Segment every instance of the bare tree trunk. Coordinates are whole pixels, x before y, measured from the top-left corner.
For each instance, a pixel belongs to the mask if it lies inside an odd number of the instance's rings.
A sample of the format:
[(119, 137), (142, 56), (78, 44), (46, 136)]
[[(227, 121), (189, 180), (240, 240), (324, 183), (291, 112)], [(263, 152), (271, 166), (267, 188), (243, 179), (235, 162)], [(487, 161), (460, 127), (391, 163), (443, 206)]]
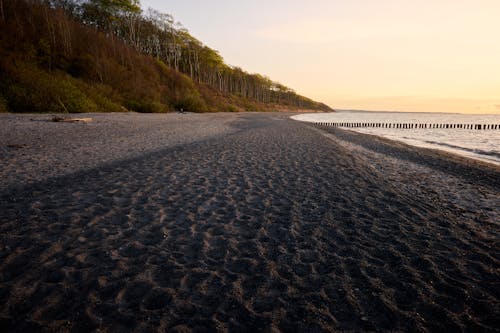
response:
[(52, 21), (49, 17), (47, 8), (44, 8), (44, 15), (47, 26), (47, 29), (50, 36), (49, 47), (48, 53), (49, 63), (48, 62), (49, 71), (52, 71), (52, 62), (53, 50), (55, 50), (56, 46), (56, 40), (55, 29)]
[(200, 65), (198, 53), (199, 52), (195, 51), (195, 64), (196, 78), (199, 83), (200, 81)]
[(5, 18), (4, 11), (3, 0), (0, 0), (0, 21), (1, 23), (5, 23)]
[(64, 55), (68, 57), (72, 54), (72, 50), (71, 27), (68, 21), (59, 13), (60, 18), (59, 19), (59, 29), (63, 45)]

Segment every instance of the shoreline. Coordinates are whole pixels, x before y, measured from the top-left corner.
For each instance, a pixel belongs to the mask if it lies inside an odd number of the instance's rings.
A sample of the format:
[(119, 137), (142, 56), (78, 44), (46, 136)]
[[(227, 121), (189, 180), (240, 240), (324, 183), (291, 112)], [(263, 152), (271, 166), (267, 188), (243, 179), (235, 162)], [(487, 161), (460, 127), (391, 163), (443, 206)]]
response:
[(383, 137), (343, 129), (315, 128), (324, 135), (353, 154), (367, 166), (388, 180), (406, 190), (410, 197), (418, 184), (419, 191), (433, 197), (438, 192), (440, 199), (465, 207), (470, 211), (477, 210), (480, 206), (482, 211), (495, 212), (489, 216), (491, 221), (500, 221), (500, 209), (495, 208), (500, 204), (500, 166), (464, 156), (437, 149), (419, 147)]
[(451, 157), (449, 158), (454, 159), (450, 156), (457, 156), (470, 160), (483, 163), (489, 165), (489, 166), (500, 167), (500, 161), (489, 158), (488, 156), (484, 154), (472, 153), (464, 149), (449, 147), (445, 144), (441, 144), (437, 143), (433, 144), (421, 142), (415, 140), (411, 140), (402, 138), (394, 138), (386, 137), (380, 134), (368, 133), (354, 129), (345, 128), (344, 130), (357, 133), (369, 136), (377, 137), (383, 139), (404, 144), (408, 146), (436, 151), (445, 153)]
[(195, 331), (200, 328), (216, 331), (270, 330), (277, 331), (395, 330), (400, 331), (495, 331), (500, 303), (497, 291), (500, 265), (498, 245), (500, 213), (500, 168), (451, 154), (411, 146), (385, 139), (337, 129), (324, 130), (289, 118), (291, 113), (239, 113), (235, 114), (132, 115), (127, 120), (121, 115), (103, 114), (90, 124), (0, 122), (10, 133), (0, 133), (0, 154), (7, 139), (26, 140), (28, 146), (1, 155), (0, 201), (0, 329), (7, 331), (67, 330), (140, 331)]
[[(492, 185), (496, 188), (500, 187), (500, 181), (497, 175), (500, 175), (500, 165), (483, 160), (452, 152), (437, 148), (433, 148), (417, 146), (406, 142), (397, 140), (374, 134), (363, 133), (348, 129), (343, 129), (331, 130), (328, 128), (319, 128), (318, 130), (330, 133), (335, 133), (352, 144), (356, 144), (368, 149), (373, 148), (377, 145), (389, 148), (390, 152), (384, 152), (388, 154), (396, 155), (397, 153), (406, 151), (414, 155), (410, 157), (406, 156), (398, 156), (399, 159), (409, 159), (414, 163), (426, 165), (429, 167), (439, 167), (449, 171), (449, 167), (440, 165), (449, 163), (460, 169), (464, 169), (474, 170), (469, 172), (465, 172), (462, 176), (469, 177), (473, 179), (480, 179), (479, 175), (488, 177), (482, 183)], [(454, 171), (458, 177), (460, 172)], [(470, 176), (470, 172), (475, 174)]]
[[(448, 113), (437, 114), (428, 112), (426, 118), (417, 117), (423, 113), (413, 113), (414, 118), (401, 116), (404, 113), (392, 112), (366, 112), (366, 118), (350, 118), (349, 114), (355, 112), (339, 111), (338, 117), (330, 118), (319, 115), (299, 115), (291, 119), (306, 122), (314, 122), (321, 126), (326, 125), (338, 128), (368, 135), (373, 135), (404, 143), (421, 148), (435, 149), (500, 166), (500, 153), (494, 144), (500, 140), (498, 128), (500, 127), (500, 118), (490, 118), (495, 115), (459, 114), (463, 117), (455, 121)], [(476, 117), (491, 117), (486, 119)], [(384, 113), (391, 114), (385, 117)], [(367, 122), (363, 123), (361, 119)]]

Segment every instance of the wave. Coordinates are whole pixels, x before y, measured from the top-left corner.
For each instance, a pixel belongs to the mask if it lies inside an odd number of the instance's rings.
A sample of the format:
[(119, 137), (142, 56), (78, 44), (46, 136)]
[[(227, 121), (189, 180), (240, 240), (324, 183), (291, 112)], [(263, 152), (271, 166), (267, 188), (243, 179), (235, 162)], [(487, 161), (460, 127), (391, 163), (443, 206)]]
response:
[(454, 145), (447, 143), (435, 141), (428, 140), (424, 140), (424, 142), (429, 144), (447, 147), (451, 148), (465, 151), (471, 153), (488, 156), (494, 157), (500, 159), (500, 152), (495, 151), (491, 151), (474, 148), (461, 147), (461, 146)]

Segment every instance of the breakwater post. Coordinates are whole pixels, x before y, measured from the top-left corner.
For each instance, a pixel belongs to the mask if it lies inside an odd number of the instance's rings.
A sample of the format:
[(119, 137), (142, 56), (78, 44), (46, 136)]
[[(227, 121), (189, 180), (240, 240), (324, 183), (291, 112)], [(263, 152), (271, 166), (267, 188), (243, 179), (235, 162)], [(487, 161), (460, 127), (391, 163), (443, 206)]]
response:
[(315, 122), (314, 124), (318, 126), (340, 128), (379, 128), (402, 129), (455, 129), (478, 130), (500, 130), (500, 124), (459, 124), (427, 123), (369, 123), (347, 122)]

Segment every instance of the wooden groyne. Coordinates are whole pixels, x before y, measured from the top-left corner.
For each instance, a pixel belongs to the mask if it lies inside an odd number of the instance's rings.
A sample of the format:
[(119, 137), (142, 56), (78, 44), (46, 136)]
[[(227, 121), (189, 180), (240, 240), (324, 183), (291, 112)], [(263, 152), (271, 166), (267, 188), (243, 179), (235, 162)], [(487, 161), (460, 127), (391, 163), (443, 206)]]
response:
[(317, 126), (332, 127), (355, 128), (380, 128), (403, 129), (456, 129), (479, 130), (500, 130), (500, 124), (450, 124), (414, 123), (362, 123), (354, 122), (356, 123), (348, 122), (315, 122), (314, 124)]

